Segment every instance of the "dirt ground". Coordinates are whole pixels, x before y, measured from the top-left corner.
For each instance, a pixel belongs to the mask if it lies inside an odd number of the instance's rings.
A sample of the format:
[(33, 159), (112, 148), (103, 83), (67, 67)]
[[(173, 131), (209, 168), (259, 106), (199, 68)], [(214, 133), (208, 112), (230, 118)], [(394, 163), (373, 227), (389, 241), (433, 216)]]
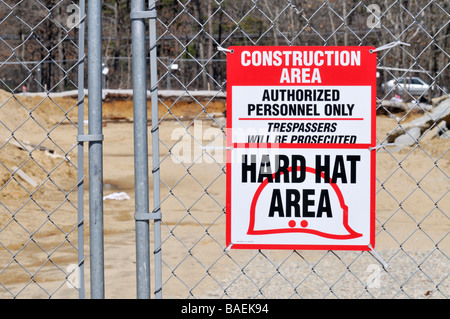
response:
[[(13, 293), (25, 298), (47, 297), (40, 287), (55, 293), (54, 298), (77, 298), (77, 291), (65, 283), (60, 269), (65, 271), (76, 262), (76, 191), (72, 191), (76, 183), (76, 165), (77, 161), (75, 100), (66, 98), (52, 101), (45, 99), (40, 105), (36, 97), (23, 97), (18, 101), (12, 100), (0, 109), (1, 122), (0, 134), (3, 138), (0, 150), (0, 202), (0, 298), (9, 298)], [(200, 144), (186, 137), (186, 145), (191, 145), (191, 154), (186, 153), (186, 149), (170, 149), (180, 157), (175, 158), (168, 151), (198, 114), (202, 114), (189, 130), (194, 137), (200, 137), (204, 145), (220, 146), (225, 144), (223, 132), (217, 125), (223, 122), (224, 101), (204, 103), (207, 112), (214, 115), (214, 120), (207, 116), (197, 102), (181, 101), (167, 112), (173, 101), (168, 101), (160, 106), (162, 120), (160, 128), (161, 189), (163, 220), (162, 232), (163, 244), (163, 269), (164, 297), (180, 298), (189, 294), (187, 287), (205, 275), (205, 265), (215, 264), (213, 270), (218, 279), (230, 266), (228, 258), (222, 258), (225, 241), (225, 175), (220, 167), (225, 165), (225, 155), (217, 150), (214, 155), (219, 164), (211, 162), (207, 155), (193, 165), (188, 161), (201, 153)], [(450, 224), (448, 220), (450, 160), (450, 139), (433, 138), (417, 147), (406, 147), (400, 150), (388, 147), (377, 151), (377, 202), (376, 206), (377, 226), (376, 249), (380, 254), (400, 248), (413, 252), (426, 252), (434, 249), (435, 243), (439, 243), (439, 249), (449, 256), (449, 241), (446, 237)], [(104, 200), (105, 287), (107, 298), (136, 298), (133, 130), (131, 102), (127, 100), (106, 100), (104, 107), (104, 195), (125, 191), (130, 200)], [(89, 211), (87, 191), (89, 184), (86, 176), (85, 187), (85, 248), (86, 292), (89, 297)], [(404, 114), (396, 114), (397, 119), (384, 115), (377, 116), (377, 137), (382, 142), (390, 131), (398, 125), (397, 120)], [(34, 186), (19, 177), (12, 181), (9, 169), (23, 164), (20, 169), (36, 182)], [(221, 295), (213, 281), (209, 297)], [(209, 276), (196, 289), (208, 291)], [(32, 118), (24, 106), (37, 105)], [(412, 113), (401, 121), (407, 122), (420, 115)], [(150, 208), (153, 206), (152, 179), (150, 185)], [(66, 119), (60, 122), (67, 111), (73, 123)], [(15, 139), (9, 139), (12, 127), (20, 127), (13, 131)], [(86, 143), (85, 152), (86, 168), (88, 161), (88, 149)], [(151, 171), (152, 155), (150, 146), (149, 165)], [(192, 247), (193, 255), (186, 254)], [(68, 153), (67, 158), (61, 157), (64, 152)], [(31, 147), (32, 159), (28, 159)], [(150, 238), (153, 244), (153, 229)], [(246, 252), (235, 252), (237, 256)], [(174, 115), (182, 120), (174, 120)]]

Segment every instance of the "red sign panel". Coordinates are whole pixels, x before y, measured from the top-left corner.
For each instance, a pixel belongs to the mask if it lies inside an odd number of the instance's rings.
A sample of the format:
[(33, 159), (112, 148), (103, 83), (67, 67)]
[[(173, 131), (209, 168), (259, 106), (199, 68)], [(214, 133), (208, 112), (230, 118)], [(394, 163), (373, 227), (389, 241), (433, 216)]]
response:
[(371, 151), (376, 144), (375, 128), (376, 96), (376, 56), (371, 47), (232, 47), (227, 55), (227, 147), (227, 245), (234, 249), (264, 248), (281, 249), (336, 249), (369, 250), (369, 245), (374, 246), (375, 194), (375, 152)]

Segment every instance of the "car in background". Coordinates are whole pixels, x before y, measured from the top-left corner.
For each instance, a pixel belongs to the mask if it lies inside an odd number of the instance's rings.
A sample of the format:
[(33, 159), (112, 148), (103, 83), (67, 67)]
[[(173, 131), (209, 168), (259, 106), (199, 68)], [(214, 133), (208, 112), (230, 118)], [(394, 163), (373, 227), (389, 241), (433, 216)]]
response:
[(387, 93), (389, 92), (396, 93), (402, 95), (405, 91), (411, 95), (416, 96), (427, 95), (427, 92), (431, 93), (433, 86), (427, 83), (418, 77), (409, 77), (407, 78), (403, 78), (393, 79), (388, 81), (384, 84), (383, 82), (382, 86), (383, 92)]

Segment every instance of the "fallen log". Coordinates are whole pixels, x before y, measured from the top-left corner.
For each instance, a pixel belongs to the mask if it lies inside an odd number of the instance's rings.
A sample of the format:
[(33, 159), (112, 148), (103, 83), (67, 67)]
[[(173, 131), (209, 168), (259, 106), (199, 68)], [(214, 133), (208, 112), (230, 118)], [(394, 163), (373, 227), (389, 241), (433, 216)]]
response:
[(394, 113), (407, 112), (412, 110), (416, 110), (420, 112), (428, 111), (432, 111), (433, 106), (429, 104), (423, 103), (403, 102), (402, 100), (398, 100), (392, 99), (394, 100), (385, 100), (381, 102), (381, 107), (378, 108), (377, 114), (385, 114)]
[(401, 135), (406, 134), (406, 132), (413, 128), (419, 128), (421, 134), (426, 130), (440, 122), (444, 120), (447, 126), (450, 121), (450, 99), (445, 99), (434, 108), (433, 108), (431, 112), (427, 112), (422, 116), (410, 122), (404, 123), (399, 124), (396, 128), (388, 133), (388, 136), (387, 140), (389, 144), (395, 141), (395, 139)]

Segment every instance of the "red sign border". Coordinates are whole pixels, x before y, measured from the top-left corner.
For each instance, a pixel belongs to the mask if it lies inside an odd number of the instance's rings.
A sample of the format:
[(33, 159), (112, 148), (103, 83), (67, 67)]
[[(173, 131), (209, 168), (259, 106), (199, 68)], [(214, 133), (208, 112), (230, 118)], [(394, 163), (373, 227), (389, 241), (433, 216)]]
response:
[[(262, 144), (256, 143), (233, 143), (231, 139), (230, 128), (232, 131), (232, 87), (235, 85), (243, 85), (230, 82), (228, 74), (233, 71), (230, 63), (227, 63), (227, 134), (226, 179), (226, 246), (230, 249), (265, 249), (288, 250), (339, 250), (362, 251), (369, 251), (375, 248), (375, 226), (376, 162), (376, 151), (373, 149), (376, 145), (376, 79), (371, 83), (366, 84), (371, 87), (372, 100), (371, 103), (371, 144), (327, 144), (273, 143)], [(292, 244), (237, 244), (231, 242), (231, 191), (232, 183), (231, 154), (232, 150), (229, 148), (288, 148), (311, 149), (366, 149), (371, 152), (370, 159), (370, 232), (368, 245), (336, 245)], [(376, 62), (376, 52), (370, 51), (376, 49), (373, 47), (324, 47), (282, 47), (254, 46), (244, 47), (230, 47), (226, 57), (238, 50), (273, 49), (278, 49), (282, 50), (286, 48), (290, 50), (301, 49), (313, 49), (342, 50), (343, 48), (350, 49), (366, 50), (373, 54)], [(291, 83), (284, 86), (293, 86)], [(283, 84), (275, 84), (278, 86), (283, 86)]]

